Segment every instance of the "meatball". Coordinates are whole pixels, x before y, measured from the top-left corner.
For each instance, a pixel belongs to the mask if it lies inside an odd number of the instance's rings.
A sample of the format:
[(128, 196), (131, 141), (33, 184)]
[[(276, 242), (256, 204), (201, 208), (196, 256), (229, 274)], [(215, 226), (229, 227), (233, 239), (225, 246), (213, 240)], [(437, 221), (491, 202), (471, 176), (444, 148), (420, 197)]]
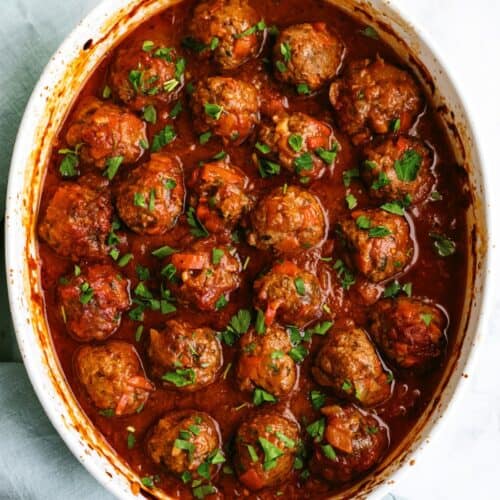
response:
[(372, 197), (388, 201), (403, 200), (416, 203), (425, 199), (434, 183), (434, 178), (432, 173), (433, 157), (432, 151), (427, 146), (417, 139), (407, 136), (386, 138), (367, 145), (363, 151), (362, 177)]
[(220, 136), (225, 144), (230, 144), (238, 145), (244, 142), (252, 132), (259, 119), (259, 103), (257, 91), (253, 85), (230, 77), (210, 77), (199, 82), (192, 96), (191, 105), (195, 129), (201, 133), (210, 132), (215, 135)]
[(170, 472), (179, 476), (188, 471), (194, 479), (199, 477), (198, 468), (203, 464), (207, 464), (209, 477), (213, 477), (219, 468), (218, 461), (213, 459), (215, 455), (220, 453), (221, 439), (218, 425), (214, 419), (206, 413), (193, 410), (182, 410), (169, 413), (159, 420), (153, 429), (147, 444), (147, 451), (154, 463), (163, 465)]
[(327, 225), (324, 209), (316, 196), (305, 190), (295, 186), (291, 186), (286, 189), (279, 187), (261, 199), (251, 215), (252, 228), (248, 236), (248, 243), (262, 250), (272, 248), (284, 254), (296, 253), (319, 246), (326, 239)]
[(109, 82), (112, 89), (119, 99), (134, 110), (141, 110), (147, 105), (164, 104), (168, 103), (177, 96), (178, 92), (182, 87), (183, 79), (183, 65), (176, 56), (175, 49), (164, 47), (150, 40), (141, 42), (140, 46), (136, 45), (118, 50), (110, 68)]
[(344, 45), (340, 39), (330, 31), (324, 22), (311, 23), (293, 25), (280, 32), (273, 49), (274, 63), (274, 73), (276, 78), (281, 81), (295, 85), (304, 84), (312, 91), (317, 90), (335, 77), (343, 59), (344, 51)]
[(337, 81), (333, 82), (330, 88), (330, 100), (336, 112), (338, 123), (343, 131), (349, 135), (354, 143), (358, 144), (370, 138), (372, 134), (385, 134), (391, 130), (408, 131), (423, 108), (423, 100), (416, 82), (409, 73), (394, 66), (377, 57), (373, 62), (367, 59), (352, 62), (348, 67), (344, 75)]
[(152, 154), (149, 162), (137, 168), (129, 173), (127, 178), (119, 184), (117, 192), (116, 205), (119, 215), (129, 228), (139, 234), (154, 235), (163, 234), (174, 226), (183, 209), (185, 193), (182, 168), (178, 159), (164, 154)]
[(176, 288), (176, 295), (182, 300), (190, 303), (202, 310), (210, 311), (220, 309), (227, 304), (229, 294), (240, 286), (241, 278), (241, 264), (237, 255), (232, 249), (222, 246), (218, 247), (210, 240), (206, 240), (195, 243), (190, 250), (173, 254), (171, 258), (171, 264), (175, 267), (177, 275), (180, 279), (180, 283), (172, 285)]
[(146, 377), (139, 357), (134, 347), (130, 344), (120, 341), (111, 341), (103, 345), (97, 346), (84, 346), (77, 352), (75, 360), (75, 367), (78, 378), (85, 388), (92, 401), (98, 409), (113, 411), (116, 416), (133, 414), (141, 409), (147, 400), (150, 392), (155, 388)]
[(270, 325), (276, 319), (288, 324), (305, 325), (321, 315), (324, 296), (318, 278), (314, 275), (300, 268), (289, 260), (282, 263), (276, 264), (270, 271), (254, 283), (255, 296), (254, 300), (256, 307), (262, 308), (265, 312), (265, 324)]
[(337, 236), (346, 260), (351, 267), (355, 267), (363, 276), (376, 283), (392, 277), (403, 270), (412, 261), (413, 251), (413, 242), (411, 238), (409, 225), (404, 217), (392, 214), (379, 209), (371, 210), (355, 210), (348, 216), (340, 220), (337, 225)]
[(326, 339), (316, 357), (312, 372), (313, 376), (319, 384), (330, 387), (339, 398), (348, 399), (360, 403), (364, 406), (370, 406), (377, 405), (388, 399), (391, 394), (391, 379), (389, 375), (384, 369), (375, 349), (364, 330), (356, 327), (334, 329)]
[(310, 464), (311, 470), (334, 484), (343, 483), (351, 480), (370, 469), (379, 462), (388, 447), (388, 436), (386, 427), (374, 416), (362, 411), (351, 405), (343, 406), (326, 406), (321, 409), (326, 418), (326, 423), (323, 436), (319, 436), (314, 445), (314, 449)]
[(146, 127), (144, 122), (131, 113), (111, 103), (105, 103), (93, 97), (86, 97), (81, 102), (73, 116), (66, 134), (66, 142), (73, 147), (79, 146), (79, 155), (83, 162), (94, 166), (100, 169), (105, 169), (111, 159), (119, 159), (119, 163), (130, 164), (137, 162), (144, 152), (144, 145), (147, 145)]
[(254, 202), (248, 193), (250, 181), (246, 175), (237, 167), (222, 161), (216, 161), (203, 164), (200, 168), (194, 169), (189, 185), (195, 194), (191, 204), (196, 206), (196, 214), (199, 221), (212, 233), (218, 233), (228, 230), (232, 230), (238, 223), (242, 216), (246, 214)]
[(257, 386), (277, 397), (283, 396), (291, 392), (294, 387), (297, 376), (297, 371), (294, 361), (288, 354), (293, 349), (288, 334), (283, 328), (275, 324), (267, 328), (265, 332), (261, 334), (252, 329), (242, 336), (240, 340), (240, 354), (237, 367), (237, 380), (240, 391), (253, 391)]
[(80, 341), (103, 340), (113, 334), (120, 325), (122, 313), (126, 311), (131, 305), (129, 290), (129, 281), (118, 274), (111, 265), (92, 265), (82, 270), (75, 266), (75, 272), (71, 277), (62, 279), (58, 287), (58, 296), (62, 315), (68, 331), (73, 337)]
[(81, 258), (96, 259), (102, 258), (107, 252), (106, 240), (111, 228), (112, 208), (110, 198), (106, 190), (94, 189), (83, 184), (73, 183), (63, 183), (57, 189), (48, 205), (39, 227), (39, 236), (58, 254), (78, 262)]
[(385, 299), (380, 301), (373, 307), (370, 317), (370, 332), (372, 336), (384, 355), (401, 367), (406, 368), (426, 367), (433, 360), (441, 356), (446, 340), (446, 334), (447, 320), (443, 312), (436, 306), (416, 298), (398, 297), (393, 299)]
[(327, 167), (331, 167), (335, 158), (338, 145), (335, 141), (331, 127), (326, 123), (318, 120), (304, 113), (297, 112), (290, 114), (282, 114), (273, 117), (273, 124), (263, 126), (259, 132), (259, 142), (264, 145), (264, 151), (269, 149), (269, 154), (272, 158), (276, 158), (283, 167), (303, 178), (312, 179), (320, 178), (324, 173)]
[(162, 332), (151, 328), (148, 355), (151, 362), (151, 372), (154, 377), (161, 378), (167, 387), (176, 388), (183, 391), (194, 391), (213, 383), (222, 365), (222, 347), (214, 331), (209, 328), (195, 328), (184, 322), (175, 320), (171, 320), (166, 323)]
[(258, 13), (250, 6), (246, 0), (211, 0), (202, 2), (196, 6), (189, 28), (190, 38), (184, 43), (191, 47), (203, 57), (212, 57), (224, 71), (236, 68), (257, 55), (260, 51), (263, 42), (265, 25), (260, 28), (260, 19)]
[(295, 458), (300, 442), (299, 429), (296, 422), (282, 415), (270, 412), (257, 414), (244, 422), (238, 429), (235, 441), (235, 466), (240, 481), (248, 488), (254, 491), (271, 486), (275, 486), (284, 481), (292, 470)]

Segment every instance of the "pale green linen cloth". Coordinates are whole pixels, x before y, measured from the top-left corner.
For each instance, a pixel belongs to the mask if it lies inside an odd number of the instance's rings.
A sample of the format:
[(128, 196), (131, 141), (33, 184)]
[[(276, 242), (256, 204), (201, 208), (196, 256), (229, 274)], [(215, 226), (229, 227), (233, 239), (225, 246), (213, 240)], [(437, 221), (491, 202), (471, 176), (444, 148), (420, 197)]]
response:
[[(5, 280), (4, 249), (2, 243), (0, 258), (0, 458), (0, 500), (73, 500), (108, 500), (112, 498), (87, 472), (71, 454), (46, 417), (28, 379), (16, 345), (8, 308)], [(99, 0), (0, 0), (0, 190), (1, 238), (3, 243), (3, 219), (8, 171), (12, 149), (19, 124), (25, 107), (34, 86), (47, 62), (65, 37), (90, 9), (97, 4)]]

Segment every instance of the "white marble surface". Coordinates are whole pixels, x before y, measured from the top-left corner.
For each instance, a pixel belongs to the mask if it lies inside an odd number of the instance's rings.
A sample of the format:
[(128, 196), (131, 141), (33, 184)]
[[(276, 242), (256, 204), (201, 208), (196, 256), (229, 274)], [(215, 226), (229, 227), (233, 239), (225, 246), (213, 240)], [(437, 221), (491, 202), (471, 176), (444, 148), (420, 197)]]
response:
[[(410, 500), (428, 499), (433, 500), (499, 499), (498, 478), (500, 474), (500, 380), (499, 371), (500, 337), (497, 333), (500, 329), (500, 299), (497, 289), (493, 289), (496, 299), (488, 321), (488, 327), (480, 345), (475, 369), (467, 381), (464, 392), (458, 404), (440, 431), (406, 476), (394, 486), (393, 493), (399, 498)], [(500, 0), (394, 0), (393, 4), (397, 5), (430, 35), (454, 77), (470, 111), (483, 149), (486, 169), (494, 174), (491, 180), (500, 180), (498, 160), (498, 145), (500, 141), (500, 100), (498, 94), (500, 87)], [(500, 261), (496, 258), (496, 266)]]

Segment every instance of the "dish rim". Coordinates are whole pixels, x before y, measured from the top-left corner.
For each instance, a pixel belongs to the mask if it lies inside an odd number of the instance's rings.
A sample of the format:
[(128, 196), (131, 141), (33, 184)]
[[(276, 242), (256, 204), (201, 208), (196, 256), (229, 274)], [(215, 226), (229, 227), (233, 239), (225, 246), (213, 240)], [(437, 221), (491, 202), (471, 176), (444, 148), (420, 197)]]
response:
[[(57, 65), (69, 65), (65, 58), (86, 40), (94, 38), (109, 19), (121, 12), (128, 12), (138, 6), (154, 7), (157, 12), (177, 2), (157, 0), (103, 0), (75, 27), (50, 59), (30, 97), (17, 135), (11, 162), (8, 184), (5, 223), (5, 244), (7, 277), (10, 308), (19, 348), (31, 382), (46, 413), (59, 434), (73, 453), (97, 480), (112, 493), (120, 498), (133, 497), (130, 487), (131, 475), (116, 478), (116, 473), (124, 472), (115, 463), (111, 463), (115, 478), (109, 476), (107, 472), (86, 448), (79, 429), (66, 421), (65, 416), (58, 411), (58, 405), (45, 393), (52, 380), (39, 376), (44, 373), (34, 353), (42, 347), (29, 342), (32, 333), (36, 338), (34, 327), (30, 325), (29, 299), (22, 295), (26, 290), (26, 254), (19, 251), (21, 244), (32, 244), (34, 221), (30, 227), (31, 235), (24, 225), (25, 200), (26, 190), (25, 181), (26, 167), (30, 160), (24, 144), (30, 141), (36, 131), (38, 122), (34, 119), (45, 106), (43, 96), (47, 93), (46, 88), (51, 82)], [(478, 162), (474, 167), (482, 182), (482, 196), (485, 229), (488, 237), (485, 246), (485, 253), (482, 258), (483, 272), (475, 332), (467, 331), (464, 337), (472, 337), (473, 341), (463, 365), (469, 375), (477, 359), (478, 344), (485, 327), (485, 321), (492, 306), (490, 267), (495, 245), (492, 228), (492, 194), (493, 183), (488, 182), (489, 176), (485, 166), (481, 144), (476, 133), (477, 128), (457, 83), (432, 39), (419, 25), (407, 21), (410, 17), (403, 10), (388, 0), (379, 0), (370, 4), (377, 3), (393, 15), (395, 19), (405, 20), (405, 29), (413, 34), (421, 46), (431, 54), (447, 79), (450, 86), (448, 94), (454, 95), (463, 111), (464, 124)], [(438, 410), (441, 416), (446, 414), (447, 418), (457, 408), (459, 397), (464, 393), (465, 379), (461, 377), (455, 383), (444, 409)], [(397, 470), (386, 473), (393, 465), (387, 466), (381, 474), (391, 480), (399, 480), (409, 467), (397, 463)], [(425, 426), (425, 438), (429, 439), (442, 429), (443, 417), (434, 422), (428, 422)], [(367, 494), (380, 496), (388, 492), (392, 486), (385, 481)], [(420, 445), (410, 453), (412, 457), (429, 447)], [(86, 68), (87, 74), (91, 74), (96, 67), (93, 63), (90, 69)], [(117, 44), (117, 38), (113, 38), (111, 45)], [(449, 380), (443, 392), (452, 384)], [(110, 460), (100, 454), (99, 459)]]

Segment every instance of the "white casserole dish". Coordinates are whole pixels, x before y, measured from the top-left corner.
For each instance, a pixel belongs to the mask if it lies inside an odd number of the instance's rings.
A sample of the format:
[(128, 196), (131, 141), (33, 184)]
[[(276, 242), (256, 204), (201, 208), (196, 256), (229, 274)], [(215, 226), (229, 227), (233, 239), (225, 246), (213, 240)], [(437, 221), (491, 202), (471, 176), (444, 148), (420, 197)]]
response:
[[(142, 498), (140, 479), (120, 460), (83, 413), (67, 384), (54, 351), (44, 312), (38, 266), (35, 230), (39, 198), (52, 143), (65, 116), (80, 88), (105, 54), (124, 36), (147, 18), (177, 1), (166, 0), (104, 0), (70, 35), (49, 62), (30, 99), (18, 134), (10, 171), (6, 216), (6, 258), (10, 305), (20, 349), (33, 386), (48, 416), (70, 449), (95, 478), (119, 498)], [(385, 0), (374, 0), (368, 3), (352, 0), (334, 0), (335, 4), (342, 6), (368, 24), (374, 25), (384, 40), (394, 47), (415, 70), (428, 90), (430, 98), (439, 109), (449, 132), (451, 141), (469, 176), (473, 202), (468, 213), (469, 259), (467, 295), (458, 343), (433, 399), (409, 436), (374, 472), (344, 496), (382, 496), (408, 467), (414, 455), (423, 451), (443, 416), (462, 389), (464, 374), (468, 373), (489, 301), (488, 274), (492, 250), (489, 236), (492, 210), (488, 205), (488, 181), (472, 126), (463, 103), (443, 63), (432, 48), (426, 36)]]

